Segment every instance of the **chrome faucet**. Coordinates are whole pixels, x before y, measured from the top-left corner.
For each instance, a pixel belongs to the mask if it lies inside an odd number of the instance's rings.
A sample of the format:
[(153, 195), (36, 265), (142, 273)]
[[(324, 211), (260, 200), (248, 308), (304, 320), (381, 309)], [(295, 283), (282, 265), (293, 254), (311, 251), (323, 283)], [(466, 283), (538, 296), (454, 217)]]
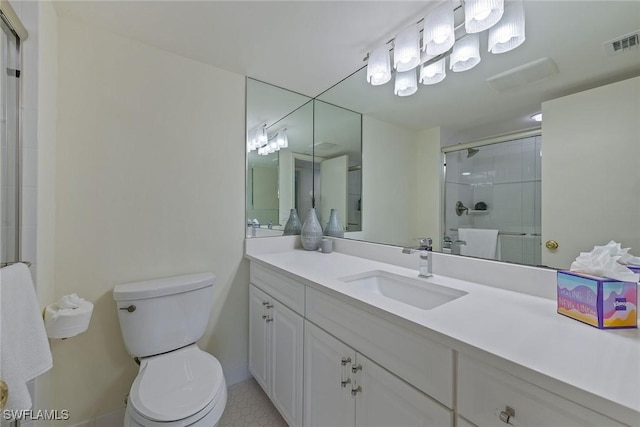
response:
[(419, 261), (418, 276), (427, 278), (432, 276), (432, 238), (420, 238), (418, 240), (420, 244), (418, 247), (414, 248), (409, 247), (403, 248), (402, 252), (406, 254), (419, 253)]

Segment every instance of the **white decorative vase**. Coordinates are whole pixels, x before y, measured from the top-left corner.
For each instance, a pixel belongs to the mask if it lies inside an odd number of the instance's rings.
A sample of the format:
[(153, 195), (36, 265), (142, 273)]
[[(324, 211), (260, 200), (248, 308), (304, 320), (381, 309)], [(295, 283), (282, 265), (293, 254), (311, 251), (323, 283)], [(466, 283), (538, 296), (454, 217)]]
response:
[(323, 231), (318, 219), (314, 208), (310, 208), (301, 230), (301, 241), (304, 249), (310, 251), (317, 251), (320, 246), (323, 235)]
[(330, 217), (325, 228), (324, 233), (327, 236), (343, 238), (344, 236), (344, 230), (338, 218), (336, 209), (331, 209), (330, 213)]
[(296, 209), (290, 209), (290, 216), (285, 226), (283, 235), (300, 235), (301, 231), (302, 225), (297, 214)]

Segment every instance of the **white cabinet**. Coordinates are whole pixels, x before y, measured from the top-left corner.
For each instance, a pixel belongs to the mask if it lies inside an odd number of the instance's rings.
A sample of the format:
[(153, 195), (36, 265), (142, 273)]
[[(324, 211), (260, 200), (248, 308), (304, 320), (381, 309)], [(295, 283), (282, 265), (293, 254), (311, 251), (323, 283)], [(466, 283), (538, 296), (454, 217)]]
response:
[(250, 285), (250, 316), (249, 369), (259, 383), (263, 388), (281, 414), (290, 426), (302, 426), (303, 357), (304, 320), (301, 316), (253, 285)]
[(504, 427), (505, 423), (519, 426), (554, 427), (558, 426), (569, 427), (623, 426), (616, 421), (570, 401), (556, 394), (538, 387), (493, 367), (461, 354), (458, 363), (458, 414), (480, 427), (489, 426)]
[(305, 327), (305, 426), (310, 427), (361, 426), (371, 427), (434, 426), (451, 426), (453, 414), (450, 410), (439, 404), (353, 349), (307, 321)]

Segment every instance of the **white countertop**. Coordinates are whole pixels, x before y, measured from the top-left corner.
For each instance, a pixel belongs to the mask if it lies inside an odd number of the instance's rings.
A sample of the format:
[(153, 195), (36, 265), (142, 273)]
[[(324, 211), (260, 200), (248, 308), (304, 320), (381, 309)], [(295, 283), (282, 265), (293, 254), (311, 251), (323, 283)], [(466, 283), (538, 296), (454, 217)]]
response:
[[(332, 295), (345, 297), (348, 302), (360, 301), (392, 315), (398, 320), (423, 327), (428, 334), (459, 351), (484, 353), (504, 359), (499, 368), (509, 367), (509, 362), (547, 377), (553, 385), (564, 384), (579, 389), (569, 398), (601, 412), (603, 408), (593, 407), (593, 396), (608, 402), (606, 408), (614, 407), (625, 414), (607, 414), (631, 424), (640, 424), (640, 329), (600, 330), (556, 313), (556, 301), (438, 275), (422, 280), (464, 291), (469, 294), (430, 310), (423, 310), (364, 291), (338, 280), (343, 277), (374, 270), (382, 270), (413, 278), (417, 278), (417, 269), (410, 269), (335, 252), (327, 254), (296, 249), (275, 253), (246, 255), (250, 259), (272, 267), (287, 275), (315, 288), (329, 290)], [(539, 374), (526, 379), (536, 383)]]

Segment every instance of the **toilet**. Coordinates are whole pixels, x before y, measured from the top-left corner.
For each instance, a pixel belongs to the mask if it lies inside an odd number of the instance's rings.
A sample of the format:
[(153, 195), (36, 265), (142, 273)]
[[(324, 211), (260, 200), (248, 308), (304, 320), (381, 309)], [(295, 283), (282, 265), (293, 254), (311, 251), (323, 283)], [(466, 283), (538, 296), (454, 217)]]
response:
[(129, 393), (125, 415), (124, 427), (172, 427), (179, 426), (210, 427), (218, 425), (227, 401), (227, 388), (221, 365), (217, 359), (210, 354), (198, 348), (196, 341), (203, 336), (210, 314), (215, 276), (211, 273), (194, 274), (118, 285), (114, 287), (113, 297), (116, 302), (122, 335), (128, 353), (139, 361), (140, 367)]

